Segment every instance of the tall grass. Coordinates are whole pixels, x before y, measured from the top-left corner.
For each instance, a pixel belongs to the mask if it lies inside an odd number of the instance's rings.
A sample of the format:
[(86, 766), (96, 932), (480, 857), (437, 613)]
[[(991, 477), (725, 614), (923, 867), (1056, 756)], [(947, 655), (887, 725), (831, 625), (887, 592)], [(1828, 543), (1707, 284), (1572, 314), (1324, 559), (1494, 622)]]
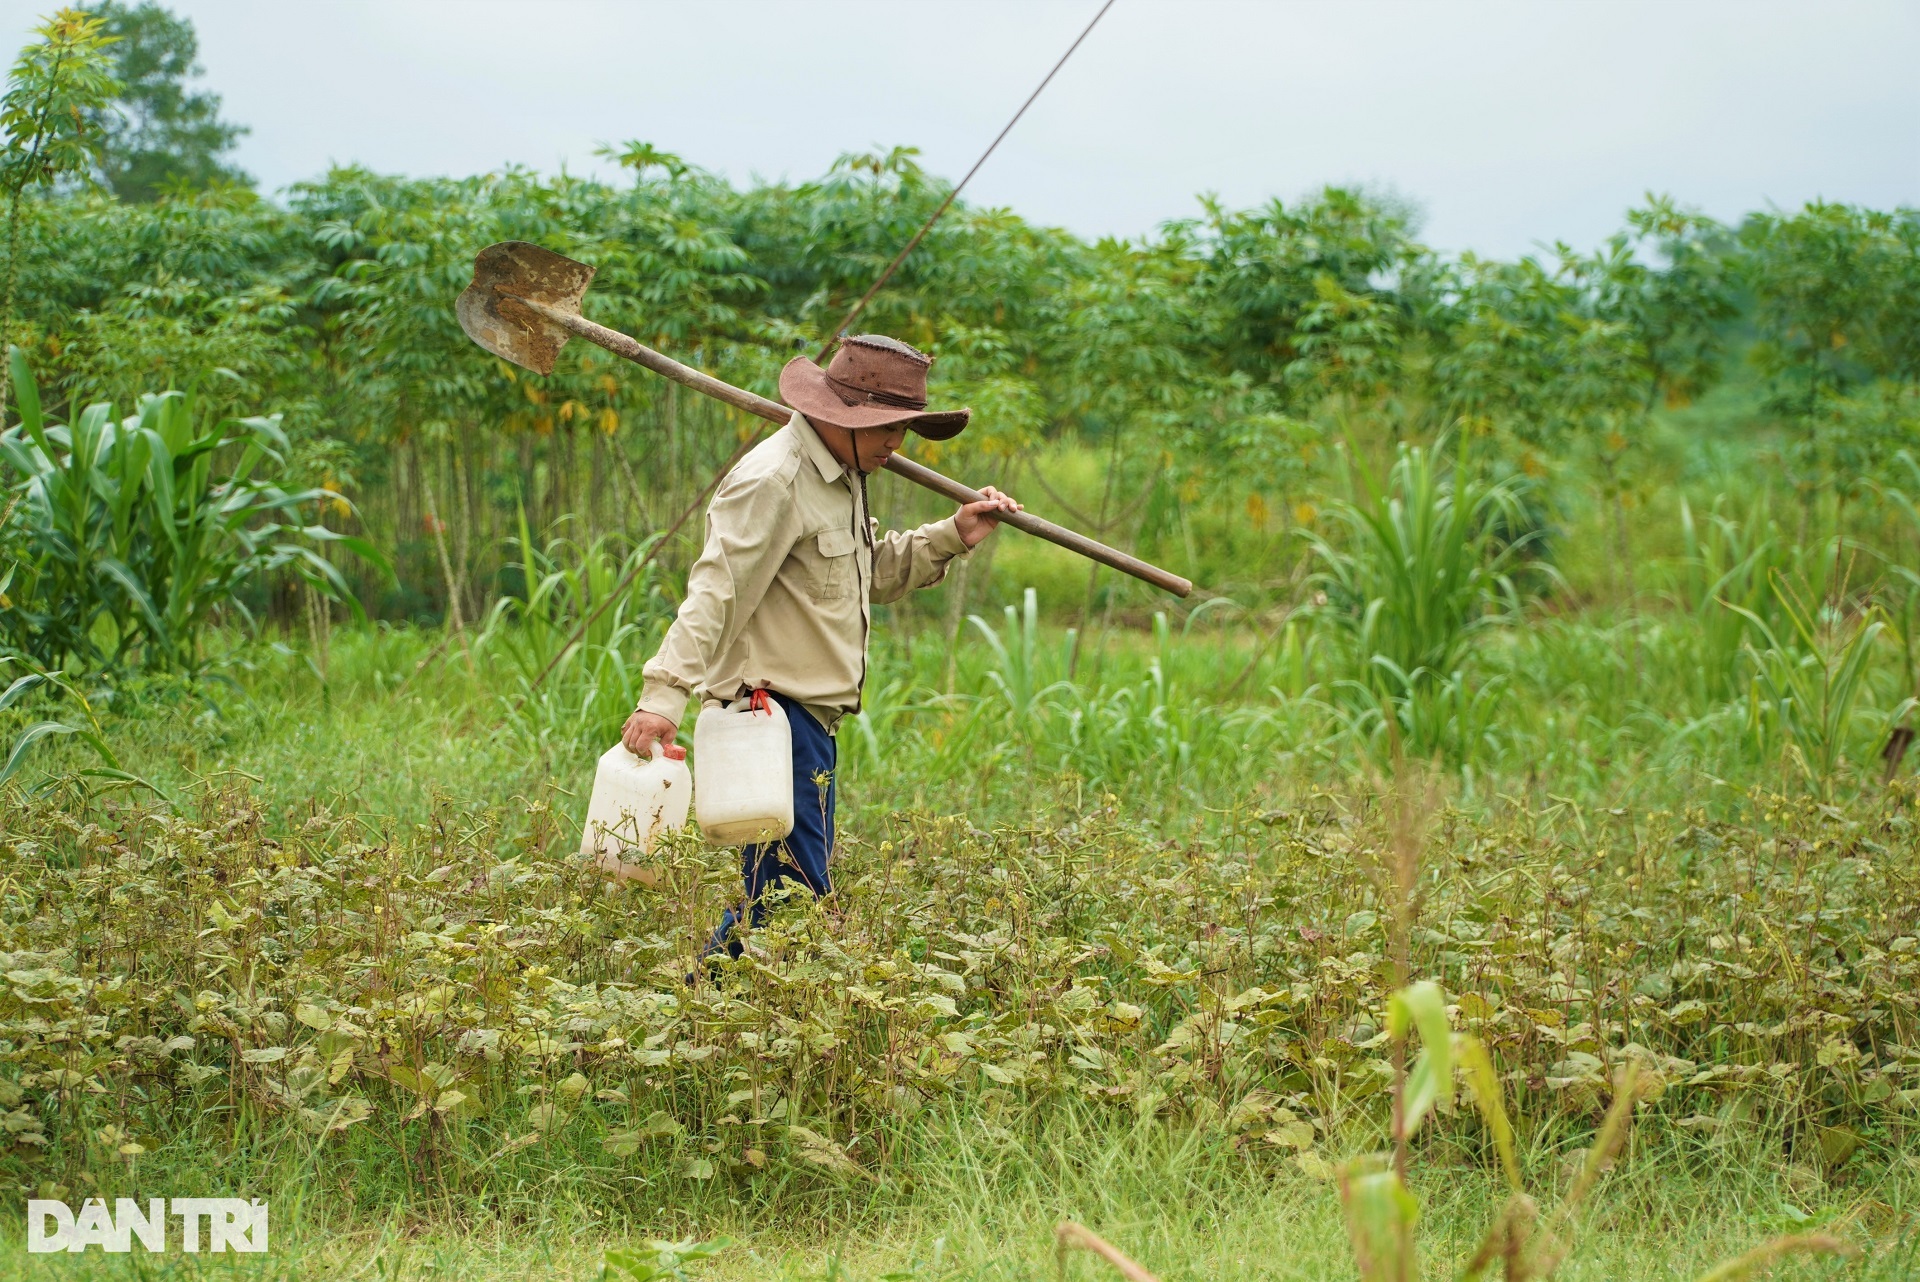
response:
[(486, 618), (475, 651), (494, 660), (506, 681), (500, 693), (507, 725), (545, 761), (570, 758), (582, 747), (603, 747), (615, 740), (638, 697), (639, 661), (657, 645), (673, 612), (651, 558), (652, 540), (624, 547), (624, 540), (605, 534), (583, 546), (561, 535), (539, 542), (532, 536), (523, 507), (512, 544), (525, 594), (501, 596)]
[(1475, 639), (1519, 607), (1512, 573), (1526, 563), (1533, 536), (1501, 537), (1528, 524), (1516, 493), (1505, 485), (1480, 481), (1441, 463), (1442, 446), (1401, 446), (1384, 478), (1376, 477), (1362, 459), (1353, 461), (1350, 497), (1331, 504), (1328, 514), (1340, 537), (1306, 532), (1319, 568), (1310, 581), (1323, 599), (1317, 605), (1342, 639), (1343, 671), (1332, 686), (1354, 707), (1365, 737), (1425, 756), (1452, 746), (1456, 752), (1477, 737), (1488, 719), (1493, 692), (1472, 681), (1465, 669)]
[(1703, 702), (1723, 701), (1734, 692), (1749, 625), (1747, 611), (1765, 610), (1770, 614), (1772, 572), (1789, 568), (1780, 562), (1780, 540), (1762, 502), (1743, 523), (1717, 511), (1709, 513), (1703, 526), (1684, 497), (1680, 498), (1680, 520), (1686, 547), (1680, 575), (1681, 598), (1699, 625), (1698, 654), (1693, 665), (1697, 681), (1696, 697)]
[[(1831, 602), (1816, 605), (1776, 575), (1769, 587), (1789, 627), (1777, 631), (1753, 611), (1741, 610), (1759, 638), (1747, 646), (1756, 659), (1750, 692), (1751, 726), (1763, 747), (1777, 744), (1824, 795), (1830, 795), (1838, 771), (1849, 749), (1862, 745), (1858, 728), (1875, 650), (1888, 625), (1876, 608), (1848, 618)], [(1865, 718), (1881, 731), (1903, 720), (1919, 702), (1910, 696), (1888, 711)]]

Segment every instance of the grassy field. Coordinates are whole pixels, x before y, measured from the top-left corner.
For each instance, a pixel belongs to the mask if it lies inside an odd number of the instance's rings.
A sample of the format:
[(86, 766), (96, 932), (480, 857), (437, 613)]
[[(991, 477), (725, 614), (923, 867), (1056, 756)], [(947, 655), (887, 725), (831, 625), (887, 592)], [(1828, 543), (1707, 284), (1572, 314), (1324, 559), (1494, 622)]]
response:
[[(610, 894), (569, 859), (595, 739), (556, 736), (514, 705), (514, 664), (484, 646), (470, 675), (454, 646), (414, 676), (435, 637), (402, 630), (336, 632), (325, 684), (299, 653), (248, 647), (230, 685), (152, 686), (106, 719), (125, 765), (172, 799), (61, 778), (83, 755), (46, 755), (47, 783), (0, 802), (14, 1065), (47, 1099), (38, 1133), (3, 1159), (15, 1188), (85, 1194), (247, 1192), (273, 1200), (273, 1256), (31, 1260), (24, 1276), (595, 1276), (601, 1250), (639, 1238), (734, 1238), (705, 1276), (1023, 1278), (1051, 1272), (1053, 1224), (1080, 1218), (1168, 1278), (1353, 1276), (1332, 1169), (1383, 1142), (1388, 1050), (1379, 1012), (1402, 941), (1411, 975), (1435, 979), (1500, 1067), (1526, 1185), (1545, 1207), (1565, 1187), (1624, 1063), (1657, 1079), (1617, 1168), (1575, 1216), (1579, 1245), (1559, 1277), (1687, 1278), (1778, 1233), (1825, 1227), (1870, 1250), (1866, 1264), (1788, 1263), (1780, 1276), (1908, 1277), (1916, 1268), (1920, 859), (1906, 780), (1883, 790), (1863, 771), (1824, 787), (1693, 722), (1595, 729), (1600, 691), (1553, 675), (1621, 634), (1609, 621), (1549, 621), (1488, 648), (1509, 700), (1476, 770), (1370, 769), (1365, 734), (1311, 689), (1288, 698), (1303, 658), (1241, 630), (1114, 634), (1069, 683), (1070, 638), (1015, 611), (948, 665), (940, 636), (887, 640), (867, 722), (843, 735), (848, 805), (835, 901), (785, 909), (761, 938), (771, 956), (688, 990), (688, 953), (737, 883), (730, 854), (683, 842), (659, 857), (654, 885)], [(1465, 1098), (1413, 1148), (1425, 1256), (1436, 1268), (1467, 1256), (1504, 1196), (1489, 1134)], [(1684, 619), (1638, 624), (1641, 645), (1684, 644)], [(1220, 677), (1253, 663), (1245, 697), (1219, 702)], [(1412, 900), (1395, 890), (1395, 861), (1412, 845)]]
[[(9, 1240), (9, 1275), (26, 1279), (255, 1277), (264, 1278), (596, 1278), (603, 1251), (662, 1233), (726, 1234), (734, 1243), (697, 1274), (718, 1279), (1035, 1279), (1057, 1277), (1053, 1229), (1065, 1217), (1092, 1225), (1164, 1279), (1351, 1279), (1354, 1267), (1338, 1207), (1327, 1187), (1302, 1179), (1260, 1183), (1161, 1138), (1108, 1140), (1081, 1136), (1051, 1164), (1003, 1161), (960, 1132), (946, 1144), (952, 1167), (912, 1205), (846, 1213), (841, 1205), (820, 1206), (812, 1225), (767, 1225), (737, 1207), (627, 1219), (580, 1205), (544, 1206), (528, 1216), (466, 1223), (370, 1212), (349, 1226), (331, 1214), (302, 1219), (297, 1196), (276, 1199), (272, 1256), (27, 1257)], [(1582, 1227), (1575, 1254), (1557, 1276), (1587, 1282), (1611, 1279), (1689, 1279), (1777, 1234), (1801, 1229), (1807, 1205), (1829, 1226), (1878, 1245), (1863, 1263), (1789, 1261), (1774, 1277), (1903, 1280), (1920, 1271), (1920, 1244), (1870, 1191), (1808, 1197), (1806, 1189), (1766, 1170), (1691, 1178), (1658, 1161), (1620, 1173)], [(1451, 1226), (1483, 1223), (1498, 1207), (1498, 1198), (1448, 1172), (1415, 1182), (1431, 1221), (1425, 1256), (1435, 1276), (1449, 1276), (1477, 1242)], [(1067, 1278), (1116, 1277), (1104, 1264), (1083, 1255), (1069, 1258)]]
[[(144, 677), (93, 693), (100, 729), (135, 786), (103, 778), (78, 737), (50, 740), (0, 793), (3, 1178), (24, 1196), (254, 1194), (275, 1208), (271, 1257), (2, 1258), (26, 1276), (596, 1276), (604, 1251), (646, 1239), (733, 1240), (692, 1274), (747, 1278), (1028, 1278), (1054, 1271), (1053, 1226), (1081, 1220), (1167, 1278), (1344, 1278), (1356, 1269), (1338, 1182), (1351, 1159), (1392, 1146), (1395, 1076), (1415, 1048), (1393, 1032), (1389, 996), (1411, 979), (1437, 982), (1460, 1054), (1484, 1047), (1497, 1109), (1463, 1075), (1407, 1150), (1426, 1275), (1452, 1274), (1523, 1188), (1544, 1217), (1532, 1264), (1570, 1248), (1560, 1278), (1690, 1278), (1781, 1234), (1823, 1232), (1866, 1252), (1858, 1262), (1788, 1258), (1778, 1276), (1900, 1278), (1920, 1271), (1920, 850), (1910, 769), (1884, 777), (1876, 752), (1909, 706), (1913, 597), (1896, 568), (1912, 531), (1897, 507), (1727, 497), (1727, 475), (1700, 443), (1657, 454), (1652, 498), (1634, 514), (1631, 584), (1602, 509), (1563, 511), (1549, 571), (1526, 567), (1515, 598), (1484, 574), (1454, 598), (1385, 572), (1447, 549), (1377, 545), (1336, 505), (1351, 533), (1278, 581), (1180, 614), (1072, 576), (1038, 546), (1008, 539), (959, 611), (947, 590), (880, 615), (865, 712), (842, 729), (842, 841), (831, 902), (784, 905), (755, 941), (766, 953), (688, 986), (692, 952), (738, 885), (733, 853), (678, 839), (654, 854), (646, 884), (611, 891), (572, 858), (593, 759), (615, 733), (672, 599), (650, 574), (564, 654), (570, 625), (608, 593), (628, 551), (553, 539), (532, 555), (531, 601), (505, 604), (466, 637), (384, 624), (240, 642), (201, 680)], [(1404, 457), (1392, 483), (1402, 512), (1419, 510), (1421, 456)], [(1639, 1101), (1615, 1153), (1602, 1114)], [(1596, 1149), (1618, 1160), (1589, 1188), (1576, 1175)], [(1360, 631), (1341, 594), (1385, 603)], [(1405, 529), (1446, 528), (1441, 505)]]

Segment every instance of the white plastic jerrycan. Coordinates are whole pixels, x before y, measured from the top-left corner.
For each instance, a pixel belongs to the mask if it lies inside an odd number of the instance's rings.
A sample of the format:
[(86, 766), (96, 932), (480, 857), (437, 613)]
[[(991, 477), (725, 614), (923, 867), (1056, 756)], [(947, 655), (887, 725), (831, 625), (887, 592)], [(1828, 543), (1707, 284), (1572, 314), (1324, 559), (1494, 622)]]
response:
[(647, 852), (661, 833), (685, 826), (692, 794), (692, 777), (685, 760), (687, 750), (677, 745), (655, 745), (651, 759), (642, 760), (617, 743), (600, 758), (582, 837), (581, 854), (598, 862), (602, 867), (618, 872), (622, 854)]
[(786, 711), (766, 690), (755, 690), (749, 698), (703, 707), (695, 726), (695, 752), (702, 782), (694, 806), (699, 826), (709, 839), (722, 845), (741, 845), (781, 839), (792, 831), (794, 820), (792, 744)]

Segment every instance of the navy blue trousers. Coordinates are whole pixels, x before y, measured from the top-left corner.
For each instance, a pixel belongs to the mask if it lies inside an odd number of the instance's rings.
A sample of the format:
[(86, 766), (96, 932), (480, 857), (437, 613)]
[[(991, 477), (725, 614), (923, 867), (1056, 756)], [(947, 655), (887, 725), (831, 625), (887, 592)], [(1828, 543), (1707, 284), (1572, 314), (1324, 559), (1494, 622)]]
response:
[(745, 846), (742, 851), (743, 903), (727, 910), (701, 955), (706, 958), (724, 947), (730, 956), (740, 956), (741, 943), (730, 936), (743, 918), (757, 928), (766, 920), (765, 894), (783, 883), (804, 888), (819, 897), (831, 892), (829, 865), (834, 840), (835, 774), (838, 748), (834, 739), (802, 706), (779, 693), (774, 694), (787, 716), (792, 744), (794, 803), (794, 829), (781, 841)]

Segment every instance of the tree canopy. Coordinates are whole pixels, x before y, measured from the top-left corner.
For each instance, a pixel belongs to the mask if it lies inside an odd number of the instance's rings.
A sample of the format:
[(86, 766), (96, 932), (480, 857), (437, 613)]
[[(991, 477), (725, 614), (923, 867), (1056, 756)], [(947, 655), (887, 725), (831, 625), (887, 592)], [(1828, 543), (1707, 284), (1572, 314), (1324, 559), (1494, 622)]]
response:
[(219, 94), (190, 86), (205, 73), (198, 61), (198, 38), (192, 23), (152, 0), (130, 5), (117, 0), (99, 0), (85, 9), (102, 22), (105, 34), (114, 42), (110, 48), (111, 72), (121, 86), (110, 105), (96, 113), (103, 140), (99, 164), (100, 177), (113, 192), (129, 201), (153, 201), (169, 186), (205, 187), (217, 183), (251, 184), (249, 176), (225, 159), (248, 128), (221, 118)]

